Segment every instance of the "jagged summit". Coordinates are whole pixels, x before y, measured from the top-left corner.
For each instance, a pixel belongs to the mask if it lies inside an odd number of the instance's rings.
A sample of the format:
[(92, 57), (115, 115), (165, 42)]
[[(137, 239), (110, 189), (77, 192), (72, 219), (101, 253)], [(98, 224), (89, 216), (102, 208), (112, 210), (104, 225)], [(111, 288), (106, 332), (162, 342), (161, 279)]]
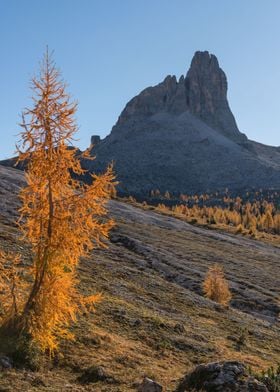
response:
[(190, 68), (186, 76), (185, 82), (187, 105), (191, 113), (197, 116), (210, 126), (220, 131), (226, 136), (232, 139), (243, 141), (247, 139), (245, 135), (240, 133), (233, 115), (230, 109), (227, 98), (227, 79), (224, 71), (220, 68), (216, 56), (206, 51), (202, 52), (197, 51), (193, 57)]
[(177, 115), (185, 112), (189, 112), (203, 120), (208, 125), (214, 128), (233, 140), (246, 141), (246, 136), (240, 133), (228, 103), (227, 98), (227, 82), (226, 75), (220, 67), (217, 58), (213, 55), (206, 51), (203, 52), (197, 51), (193, 57), (190, 68), (184, 78), (183, 74), (178, 81), (175, 76), (168, 75), (163, 82), (156, 86), (147, 88), (129, 102), (121, 114), (116, 126), (121, 125), (132, 119), (150, 116), (156, 113), (163, 112)]
[(168, 190), (172, 192), (204, 192), (227, 188), (234, 190), (253, 188), (280, 188), (280, 148), (265, 146), (251, 141), (239, 131), (227, 99), (227, 79), (215, 56), (206, 51), (195, 53), (186, 76), (182, 76), (178, 79), (174, 76), (169, 75), (158, 85), (144, 89), (141, 93), (129, 101), (122, 112), (110, 135), (92, 147), (92, 154), (96, 156), (96, 161), (84, 162), (87, 169), (95, 171), (104, 170), (109, 161), (114, 161), (120, 190), (136, 194), (146, 194), (152, 189)]

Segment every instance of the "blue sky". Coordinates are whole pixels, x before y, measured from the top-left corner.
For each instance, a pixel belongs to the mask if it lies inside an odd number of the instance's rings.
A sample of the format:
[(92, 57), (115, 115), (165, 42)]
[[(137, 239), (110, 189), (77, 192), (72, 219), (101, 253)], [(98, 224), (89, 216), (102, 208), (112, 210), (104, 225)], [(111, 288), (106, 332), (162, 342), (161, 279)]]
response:
[(280, 145), (280, 125), (279, 121), (280, 105), (280, 25), (279, 21), (280, 5), (279, 0), (69, 0), (0, 0), (0, 40), (1, 44), (0, 83), (0, 159), (13, 155), (21, 110), (30, 103), (29, 80), (38, 69), (38, 65), (46, 46), (55, 51), (55, 60), (69, 86), (69, 91), (79, 103), (77, 118), (80, 127), (77, 145), (82, 148), (88, 147), (91, 134), (99, 134), (103, 137), (108, 134), (128, 100), (147, 86), (157, 84), (168, 74), (179, 76), (186, 73), (195, 50), (207, 50), (216, 55), (228, 78), (229, 90), (228, 95), (231, 107), (241, 131), (246, 133), (249, 138), (271, 145)]

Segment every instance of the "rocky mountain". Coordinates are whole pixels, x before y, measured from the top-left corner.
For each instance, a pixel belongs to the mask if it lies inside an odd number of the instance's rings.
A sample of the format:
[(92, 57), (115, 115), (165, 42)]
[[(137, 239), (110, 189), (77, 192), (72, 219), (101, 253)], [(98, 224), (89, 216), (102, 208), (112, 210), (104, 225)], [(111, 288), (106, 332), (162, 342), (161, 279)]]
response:
[(197, 52), (194, 56), (189, 70), (185, 78), (183, 75), (177, 80), (175, 76), (167, 76), (163, 82), (156, 86), (148, 88), (130, 101), (125, 108), (120, 117), (115, 127), (117, 127), (125, 124), (127, 120), (137, 117), (148, 117), (160, 113), (167, 113), (175, 115), (179, 115), (188, 112), (200, 119), (209, 126), (217, 130), (222, 134), (231, 139), (239, 141), (245, 141), (246, 137), (239, 132), (234, 118), (229, 107), (227, 99), (227, 82), (225, 74), (220, 68), (216, 57), (206, 52)]
[(215, 56), (206, 52), (195, 53), (186, 76), (181, 76), (178, 81), (175, 76), (167, 76), (164, 81), (153, 87), (148, 87), (126, 105), (111, 133), (103, 140), (93, 135), (91, 153), (96, 156), (96, 161), (85, 161), (84, 164), (88, 169), (96, 171), (103, 170), (110, 161), (114, 161), (116, 173), (120, 182), (119, 189), (126, 192), (137, 194), (146, 193), (152, 189), (168, 190), (174, 192), (201, 192), (220, 189), (227, 187), (232, 190), (263, 187), (268, 188), (280, 188), (280, 148), (267, 146), (249, 140), (239, 130), (227, 100), (227, 79)]

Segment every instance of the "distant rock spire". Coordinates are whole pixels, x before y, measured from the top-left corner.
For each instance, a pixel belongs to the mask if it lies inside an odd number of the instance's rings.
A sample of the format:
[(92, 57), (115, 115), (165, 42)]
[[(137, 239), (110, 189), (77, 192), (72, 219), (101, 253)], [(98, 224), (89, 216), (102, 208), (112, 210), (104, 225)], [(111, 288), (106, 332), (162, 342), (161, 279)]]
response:
[(231, 139), (239, 141), (246, 141), (246, 136), (239, 132), (238, 128), (233, 115), (230, 109), (227, 99), (227, 82), (226, 75), (220, 67), (217, 58), (213, 55), (206, 51), (203, 52), (197, 51), (193, 57), (190, 68), (185, 78), (181, 76), (178, 82), (175, 76), (168, 75), (164, 81), (153, 87), (148, 87), (130, 101), (126, 106), (119, 118), (117, 125), (121, 124), (131, 119), (150, 116), (161, 112), (165, 112), (177, 115), (187, 111), (201, 119), (208, 125)]
[(99, 135), (92, 135), (91, 138), (91, 146), (95, 146), (100, 143), (101, 139)]
[(109, 162), (114, 162), (114, 169), (117, 175), (118, 188), (123, 194), (146, 195), (152, 190), (158, 189), (162, 194), (167, 191), (175, 194), (208, 193), (227, 188), (236, 191), (252, 189), (269, 188), (280, 189), (280, 169), (279, 152), (277, 148), (262, 145), (249, 140), (239, 131), (227, 100), (227, 79), (215, 56), (205, 52), (196, 52), (186, 75), (179, 78), (169, 75), (160, 83), (153, 87), (148, 87), (126, 105), (111, 133), (93, 148), (92, 154), (97, 158), (93, 161), (85, 159), (83, 167), (91, 172), (104, 172)]
[(227, 82), (226, 75), (220, 67), (217, 58), (212, 54), (207, 51), (202, 52), (197, 51), (192, 59), (191, 66), (186, 76), (185, 81), (186, 100), (187, 106), (191, 113), (195, 115), (212, 127), (232, 139), (247, 138), (239, 132), (236, 122), (228, 104), (227, 95)]

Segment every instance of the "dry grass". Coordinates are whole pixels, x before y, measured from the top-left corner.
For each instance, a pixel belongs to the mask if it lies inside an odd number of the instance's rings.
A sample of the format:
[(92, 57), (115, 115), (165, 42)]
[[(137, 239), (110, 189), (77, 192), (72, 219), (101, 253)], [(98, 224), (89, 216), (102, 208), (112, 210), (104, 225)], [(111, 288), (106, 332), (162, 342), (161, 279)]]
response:
[(191, 216), (189, 217), (181, 213), (177, 213), (173, 211), (167, 207), (163, 204), (156, 206), (150, 205), (145, 202), (143, 203), (139, 203), (133, 198), (119, 198), (118, 200), (127, 202), (137, 208), (140, 208), (146, 211), (153, 211), (160, 214), (165, 215), (176, 218), (188, 223), (196, 226), (213, 230), (227, 232), (231, 234), (240, 235), (276, 246), (276, 247), (280, 247), (280, 236), (276, 234), (244, 228), (241, 224), (237, 226), (233, 226), (217, 222), (211, 224), (207, 222), (203, 219), (198, 216), (193, 217)]
[[(165, 391), (174, 391), (179, 378), (198, 363), (227, 359), (235, 359), (243, 361), (254, 369), (265, 369), (279, 361), (280, 347), (280, 333), (279, 324), (276, 320), (276, 301), (279, 294), (279, 248), (240, 236), (231, 235), (187, 225), (182, 221), (149, 211), (144, 211), (122, 203), (112, 202), (111, 211), (119, 225), (112, 234), (109, 249), (96, 251), (91, 257), (80, 264), (81, 289), (85, 294), (103, 292), (103, 300), (88, 318), (82, 317), (73, 328), (77, 338), (75, 342), (62, 342), (61, 351), (53, 363), (38, 372), (19, 370), (4, 371), (0, 375), (0, 391), (47, 391), (58, 392), (70, 391), (123, 392), (135, 390), (135, 385), (146, 375), (158, 381), (165, 387)], [(225, 309), (202, 296), (201, 285), (208, 267), (217, 261), (223, 265), (233, 294), (233, 300), (230, 307)], [(24, 253), (26, 262), (28, 262), (28, 249), (19, 241), (17, 229), (0, 219), (0, 245), (7, 250), (15, 249)], [(83, 385), (77, 379), (85, 369), (99, 364), (114, 381)]]

